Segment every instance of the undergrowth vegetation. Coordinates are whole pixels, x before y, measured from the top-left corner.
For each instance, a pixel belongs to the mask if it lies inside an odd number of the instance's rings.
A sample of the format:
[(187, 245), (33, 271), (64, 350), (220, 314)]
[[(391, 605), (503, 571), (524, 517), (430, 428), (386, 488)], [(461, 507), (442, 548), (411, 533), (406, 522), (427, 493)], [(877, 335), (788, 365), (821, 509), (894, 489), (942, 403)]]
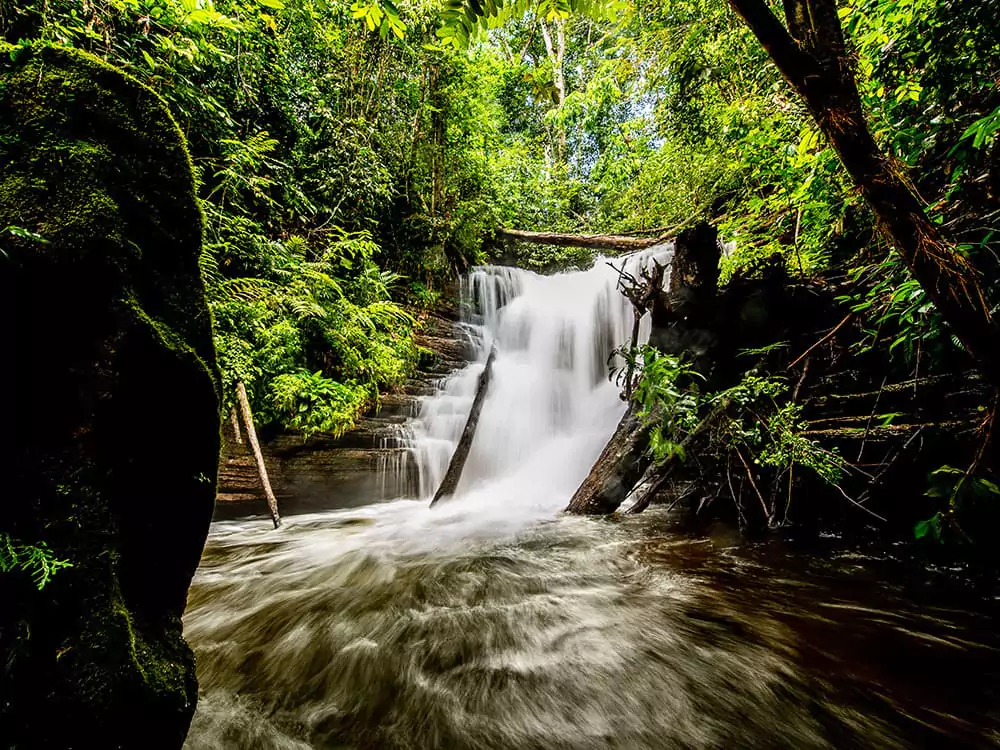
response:
[[(836, 487), (844, 475), (847, 464), (837, 452), (825, 448), (805, 434), (807, 425), (802, 416), (803, 406), (790, 398), (789, 385), (785, 378), (749, 371), (736, 385), (707, 393), (700, 387), (704, 379), (683, 357), (661, 353), (647, 345), (638, 349), (632, 396), (639, 417), (650, 429), (649, 448), (655, 462), (686, 461), (688, 443), (700, 432), (705, 437), (699, 448), (722, 456), (727, 472), (734, 470), (751, 478), (751, 487), (769, 522), (787, 519), (796, 470), (811, 473), (830, 486)], [(774, 475), (773, 486), (785, 485), (788, 489), (784, 509), (777, 508), (774, 496), (765, 498), (753, 477), (752, 467), (769, 469)], [(733, 495), (742, 519), (744, 514), (739, 498)]]

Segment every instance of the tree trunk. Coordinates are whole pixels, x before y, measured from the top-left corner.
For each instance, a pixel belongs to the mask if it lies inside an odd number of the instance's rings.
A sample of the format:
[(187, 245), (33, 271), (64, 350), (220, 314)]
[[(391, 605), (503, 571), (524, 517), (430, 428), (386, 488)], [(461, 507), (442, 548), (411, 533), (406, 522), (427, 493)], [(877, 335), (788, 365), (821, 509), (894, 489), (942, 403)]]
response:
[(277, 501), (271, 486), (255, 429), (245, 386), (242, 382), (238, 382), (236, 387), (238, 400), (246, 432), (256, 463), (261, 481), (267, 500), (274, 527), (278, 528), (281, 523), (277, 505)]
[(899, 170), (882, 154), (868, 129), (834, 0), (784, 0), (787, 31), (763, 0), (730, 0), (731, 5), (749, 26), (786, 79), (804, 99), (810, 111), (878, 220), (880, 230), (901, 255), (908, 268), (987, 378), (1000, 386), (1000, 326), (991, 316), (979, 272), (943, 238), (935, 225), (927, 218), (922, 203)]
[(496, 238), (539, 244), (629, 252), (648, 248), (665, 242), (670, 238), (664, 237), (646, 238), (616, 235), (607, 235), (565, 234), (546, 232), (538, 232), (500, 228), (496, 230)]
[(235, 443), (239, 445), (243, 445), (243, 441), (239, 424), (239, 419), (236, 407), (232, 406), (230, 413), (231, 426), (233, 431)]
[[(554, 22), (555, 34), (555, 41), (544, 20), (539, 21), (547, 53), (552, 67), (555, 96), (554, 102), (557, 109), (563, 106), (566, 96), (566, 89), (564, 69), (564, 61), (566, 46), (565, 21), (557, 18)], [(561, 124), (556, 124), (556, 130), (556, 161), (560, 163), (566, 161), (567, 139), (565, 129)]]
[(565, 511), (575, 514), (604, 515), (615, 512), (652, 462), (648, 449), (650, 427), (644, 424), (631, 410), (622, 417), (615, 432), (583, 482), (574, 494)]
[(468, 457), (490, 382), (494, 362), (497, 352), (495, 343), (492, 348), (483, 371), (479, 377), (476, 394), (465, 426), (461, 437), (449, 464), (446, 474), (432, 500), (430, 506), (432, 508), (441, 500), (453, 495), (458, 485)]

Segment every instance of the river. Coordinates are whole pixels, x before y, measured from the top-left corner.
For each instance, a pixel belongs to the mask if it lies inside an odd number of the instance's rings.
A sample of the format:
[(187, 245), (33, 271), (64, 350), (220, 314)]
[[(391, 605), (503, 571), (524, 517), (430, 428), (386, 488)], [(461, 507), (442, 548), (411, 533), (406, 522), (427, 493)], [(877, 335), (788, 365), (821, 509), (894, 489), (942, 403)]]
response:
[[(189, 598), (184, 631), (197, 653), (201, 698), (186, 748), (365, 748), (940, 748), (1000, 746), (1000, 638), (994, 632), (995, 601), (958, 584), (962, 577), (908, 563), (892, 548), (859, 550), (833, 537), (801, 546), (784, 539), (752, 544), (723, 527), (692, 534), (663, 508), (621, 520), (568, 517), (560, 513), (625, 410), (606, 374), (609, 354), (628, 337), (632, 315), (615, 289), (616, 271), (601, 261), (592, 270), (545, 277), (511, 269), (479, 269), (466, 281), (467, 327), (481, 361), (450, 377), (423, 403), (405, 433), (413, 470), (386, 484), (399, 498), (374, 498), (367, 506), (289, 517), (278, 531), (259, 518), (215, 522)], [(494, 379), (458, 494), (432, 511), (427, 506), (464, 424), (485, 353), (497, 343)], [(660, 247), (630, 262), (629, 270), (670, 252)]]

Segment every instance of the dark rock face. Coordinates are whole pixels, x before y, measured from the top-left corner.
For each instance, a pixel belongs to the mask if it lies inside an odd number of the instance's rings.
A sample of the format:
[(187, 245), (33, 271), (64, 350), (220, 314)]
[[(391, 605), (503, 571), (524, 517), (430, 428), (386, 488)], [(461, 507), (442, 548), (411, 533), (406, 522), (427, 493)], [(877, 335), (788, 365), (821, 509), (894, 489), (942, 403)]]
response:
[(682, 354), (690, 358), (698, 370), (705, 373), (714, 365), (718, 337), (714, 325), (716, 316), (720, 253), (716, 228), (706, 224), (700, 224), (681, 233), (676, 240), (668, 288), (659, 301), (650, 308), (652, 327), (649, 344), (665, 353)]
[(0, 235), (0, 309), (6, 333), (0, 384), (9, 406), (0, 451), (0, 476), (4, 477), (0, 532), (27, 544), (46, 543), (56, 556), (72, 563), (40, 591), (18, 573), (0, 575), (0, 745), (21, 748), (180, 748), (196, 703), (193, 655), (182, 638), (180, 619), (212, 514), (219, 444), (218, 381), (209, 315), (197, 262), (202, 240), (202, 221), (183, 137), (160, 99), (151, 91), (90, 55), (58, 48), (13, 48), (0, 44), (0, 228), (17, 227)]

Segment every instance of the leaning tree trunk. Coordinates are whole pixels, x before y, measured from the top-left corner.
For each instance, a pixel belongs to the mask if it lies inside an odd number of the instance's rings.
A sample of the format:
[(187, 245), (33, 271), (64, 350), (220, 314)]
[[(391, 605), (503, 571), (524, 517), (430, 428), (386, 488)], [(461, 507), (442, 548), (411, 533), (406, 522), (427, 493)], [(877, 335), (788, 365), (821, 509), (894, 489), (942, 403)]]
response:
[(650, 426), (630, 410), (622, 418), (612, 437), (571, 499), (566, 511), (574, 514), (595, 515), (607, 515), (615, 512), (652, 462), (648, 449)]
[(458, 444), (449, 464), (446, 474), (431, 502), (430, 507), (434, 507), (439, 501), (453, 495), (457, 487), (470, 451), (491, 378), (494, 360), (497, 352), (495, 343), (486, 362), (485, 367), (478, 380), (477, 390), (469, 416)]
[(243, 442), (239, 422), (239, 418), (236, 407), (234, 405), (230, 411), (230, 419), (235, 443), (242, 446)]
[(277, 505), (277, 501), (272, 489), (267, 472), (263, 456), (255, 429), (246, 389), (242, 382), (238, 382), (236, 386), (238, 400), (246, 432), (256, 463), (261, 482), (265, 493), (274, 528), (278, 528), (281, 523)]
[(986, 377), (1000, 386), (1000, 326), (991, 316), (980, 274), (964, 256), (960, 255), (929, 220), (917, 195), (891, 160), (880, 151), (868, 129), (834, 0), (783, 0), (788, 29), (784, 27), (763, 0), (730, 0), (732, 6), (748, 25), (785, 78), (804, 99), (810, 111), (878, 220), (880, 230), (898, 251), (911, 272)]

